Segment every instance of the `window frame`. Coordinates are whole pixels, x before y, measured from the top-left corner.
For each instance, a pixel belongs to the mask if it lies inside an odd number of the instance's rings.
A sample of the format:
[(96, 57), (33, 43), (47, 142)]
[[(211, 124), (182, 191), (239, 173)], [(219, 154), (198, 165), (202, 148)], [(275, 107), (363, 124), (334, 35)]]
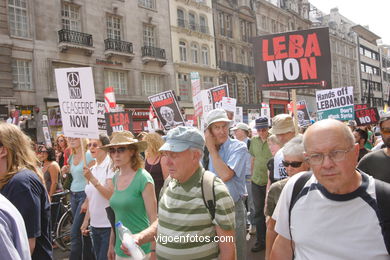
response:
[[(61, 6), (61, 24), (63, 29), (80, 32), (82, 32), (81, 14), (80, 10), (80, 6), (73, 4), (65, 2), (63, 2)], [(68, 12), (68, 16), (63, 16), (66, 11)], [(77, 17), (72, 17), (72, 13), (77, 15)], [(67, 19), (69, 22), (69, 24), (64, 23)], [(67, 10), (65, 10), (66, 6)]]
[[(32, 61), (31, 60), (23, 59), (13, 59), (11, 64), (12, 70), (12, 82), (14, 89), (18, 90), (22, 90), (29, 91), (34, 90), (33, 81), (32, 65)], [(23, 85), (23, 87), (20, 86)], [(21, 79), (23, 78), (24, 80)]]
[[(115, 94), (120, 95), (128, 95), (128, 86), (127, 75), (127, 71), (108, 69), (104, 69), (104, 82), (106, 86), (112, 86), (114, 89)], [(117, 73), (117, 79), (113, 78), (115, 73)]]
[(19, 0), (20, 6), (16, 5), (16, 1), (15, 0), (11, 0), (14, 4), (10, 4), (10, 0), (8, 0), (7, 1), (7, 10), (8, 14), (7, 15), (9, 30), (10, 35), (13, 36), (17, 37), (28, 38), (30, 37), (29, 14), (29, 10), (28, 1), (26, 0)]

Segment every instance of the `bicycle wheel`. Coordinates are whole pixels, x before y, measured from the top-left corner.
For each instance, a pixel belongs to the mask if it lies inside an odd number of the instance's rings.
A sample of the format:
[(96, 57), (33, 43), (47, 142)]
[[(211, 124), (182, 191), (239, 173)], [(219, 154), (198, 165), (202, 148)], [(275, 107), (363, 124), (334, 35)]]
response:
[(68, 251), (70, 250), (71, 236), (71, 228), (73, 221), (73, 217), (71, 211), (71, 209), (68, 209), (62, 216), (58, 224), (56, 232), (56, 237), (54, 241), (59, 248), (64, 251)]

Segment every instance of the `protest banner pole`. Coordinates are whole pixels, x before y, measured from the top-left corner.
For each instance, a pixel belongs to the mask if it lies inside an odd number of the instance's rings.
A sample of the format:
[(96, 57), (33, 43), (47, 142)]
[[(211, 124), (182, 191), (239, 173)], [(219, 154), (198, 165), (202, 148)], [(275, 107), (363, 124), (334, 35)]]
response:
[(291, 93), (292, 95), (293, 109), (294, 121), (293, 119), (294, 123), (295, 132), (298, 133), (298, 122), (297, 107), (297, 103), (296, 90), (294, 89), (292, 89)]
[(87, 142), (85, 138), (80, 138), (81, 146), (82, 158), (84, 165), (84, 167), (88, 167), (86, 160), (85, 151), (86, 153), (85, 149), (86, 143)]

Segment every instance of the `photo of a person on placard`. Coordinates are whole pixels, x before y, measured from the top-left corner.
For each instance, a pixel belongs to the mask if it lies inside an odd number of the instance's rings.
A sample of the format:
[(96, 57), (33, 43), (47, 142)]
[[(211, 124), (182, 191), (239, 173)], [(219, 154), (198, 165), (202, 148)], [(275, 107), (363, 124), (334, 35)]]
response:
[(175, 121), (175, 117), (174, 110), (171, 108), (167, 106), (162, 106), (159, 111), (160, 111), (161, 116), (164, 120), (165, 122), (164, 126), (166, 129), (170, 129), (178, 125), (183, 125), (183, 122), (181, 122)]

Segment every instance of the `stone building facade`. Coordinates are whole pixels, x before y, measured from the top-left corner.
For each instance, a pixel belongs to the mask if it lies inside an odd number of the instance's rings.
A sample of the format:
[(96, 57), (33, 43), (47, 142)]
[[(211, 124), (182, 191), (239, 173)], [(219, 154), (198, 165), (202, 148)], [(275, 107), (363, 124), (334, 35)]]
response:
[(201, 89), (207, 89), (217, 84), (218, 74), (216, 63), (216, 57), (214, 33), (212, 5), (212, 0), (206, 0), (199, 1), (192, 0), (188, 1), (184, 0), (169, 0), (170, 20), (172, 51), (172, 55), (175, 72), (175, 82), (177, 87), (175, 92), (180, 98), (180, 105), (184, 110), (185, 114), (188, 119), (192, 119), (194, 112), (192, 100), (191, 80), (190, 75), (191, 72), (198, 72), (200, 77), (201, 85)]
[[(168, 0), (137, 0), (132, 1), (116, 0), (105, 1), (77, 0), (47, 1), (41, 0), (0, 0), (1, 21), (0, 26), (0, 86), (2, 93), (0, 102), (12, 108), (33, 108), (34, 118), (38, 139), (42, 139), (42, 132), (39, 126), (43, 114), (55, 116), (58, 102), (53, 69), (71, 67), (92, 67), (96, 97), (102, 101), (104, 89), (108, 86), (114, 86), (117, 102), (126, 108), (141, 111), (147, 110), (149, 106), (146, 96), (165, 90), (171, 89), (175, 85), (174, 68), (172, 62), (171, 44), (169, 18)], [(53, 135), (61, 131), (61, 125), (50, 125)], [(143, 122), (134, 122), (135, 131), (140, 131), (144, 126)]]
[(253, 46), (251, 42), (251, 38), (256, 36), (256, 18), (253, 1), (213, 0), (213, 10), (216, 45), (216, 54), (219, 71), (219, 84), (227, 83), (229, 87), (229, 96), (237, 99), (237, 106), (243, 107), (244, 117), (245, 119), (249, 110), (259, 108), (260, 100), (260, 96), (255, 86), (255, 80), (253, 72)]

